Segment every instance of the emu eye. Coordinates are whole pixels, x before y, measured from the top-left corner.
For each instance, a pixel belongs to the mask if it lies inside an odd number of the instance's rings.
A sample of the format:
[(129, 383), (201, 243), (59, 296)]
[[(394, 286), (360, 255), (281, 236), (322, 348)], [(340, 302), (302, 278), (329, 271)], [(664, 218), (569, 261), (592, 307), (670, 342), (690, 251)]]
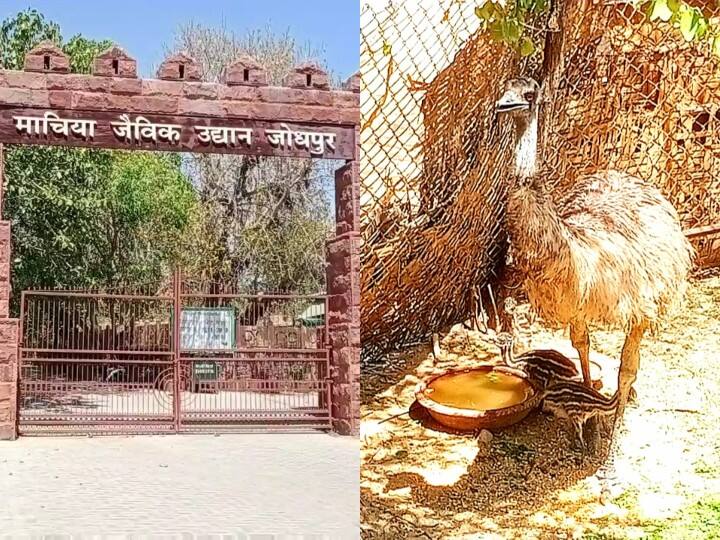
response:
[(523, 97), (526, 101), (531, 102), (535, 99), (535, 93), (533, 92), (527, 92), (523, 94)]

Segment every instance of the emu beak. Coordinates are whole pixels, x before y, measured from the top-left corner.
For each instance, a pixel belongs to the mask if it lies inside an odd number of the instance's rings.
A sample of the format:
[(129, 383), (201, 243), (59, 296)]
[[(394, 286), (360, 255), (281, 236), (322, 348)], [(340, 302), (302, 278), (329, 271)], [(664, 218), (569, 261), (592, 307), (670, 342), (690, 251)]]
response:
[(502, 113), (521, 110), (527, 110), (530, 108), (530, 104), (514, 91), (508, 91), (496, 102), (495, 109), (495, 113)]

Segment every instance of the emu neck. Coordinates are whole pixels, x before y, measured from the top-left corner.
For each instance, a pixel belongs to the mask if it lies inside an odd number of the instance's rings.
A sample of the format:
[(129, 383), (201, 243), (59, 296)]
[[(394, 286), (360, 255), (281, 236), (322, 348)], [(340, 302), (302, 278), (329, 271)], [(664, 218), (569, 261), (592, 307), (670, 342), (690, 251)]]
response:
[(507, 223), (514, 254), (519, 266), (530, 272), (542, 272), (549, 262), (560, 260), (567, 253), (568, 247), (567, 227), (560, 218), (556, 207), (550, 196), (543, 187), (542, 180), (536, 172), (537, 148), (538, 135), (537, 110), (528, 118), (515, 117), (516, 131), (516, 176), (514, 185), (510, 188), (507, 210)]
[(519, 177), (526, 178), (533, 176), (536, 172), (537, 158), (538, 128), (538, 118), (537, 111), (533, 111), (529, 118), (518, 117), (515, 119), (516, 137), (516, 173)]

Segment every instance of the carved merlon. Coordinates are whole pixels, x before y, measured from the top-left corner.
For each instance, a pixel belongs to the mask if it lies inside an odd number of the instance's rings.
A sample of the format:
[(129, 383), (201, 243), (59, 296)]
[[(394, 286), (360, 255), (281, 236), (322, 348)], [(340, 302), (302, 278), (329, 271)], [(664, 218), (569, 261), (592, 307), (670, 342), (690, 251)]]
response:
[(25, 55), (24, 71), (37, 72), (69, 73), (70, 69), (69, 57), (54, 43), (50, 41), (43, 41)]
[(349, 77), (343, 84), (342, 89), (349, 91), (356, 93), (360, 93), (360, 75), (359, 71)]
[(114, 45), (97, 56), (94, 61), (93, 74), (97, 76), (112, 77), (137, 78), (137, 64), (136, 60), (128, 55), (123, 49), (116, 45)]
[(201, 71), (199, 63), (195, 59), (183, 52), (179, 52), (165, 59), (158, 69), (157, 78), (164, 80), (189, 81), (197, 81), (201, 80)]
[(329, 85), (327, 73), (321, 68), (317, 64), (309, 62), (295, 67), (285, 79), (285, 85), (292, 88), (307, 88), (323, 90), (329, 90)]
[(267, 74), (263, 66), (252, 57), (248, 55), (243, 54), (226, 67), (222, 81), (229, 86), (267, 86)]

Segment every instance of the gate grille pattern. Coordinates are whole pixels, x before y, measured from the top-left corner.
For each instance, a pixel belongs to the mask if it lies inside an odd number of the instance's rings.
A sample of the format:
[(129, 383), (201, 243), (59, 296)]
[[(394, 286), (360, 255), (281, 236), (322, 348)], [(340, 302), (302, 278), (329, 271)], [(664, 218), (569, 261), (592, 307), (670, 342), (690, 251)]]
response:
[(182, 283), (176, 275), (171, 292), (152, 294), (145, 292), (24, 291), (21, 298), (20, 381), (20, 434), (64, 433), (111, 433), (264, 430), (330, 427), (329, 351), (325, 331), (326, 295), (242, 294), (216, 284)]

